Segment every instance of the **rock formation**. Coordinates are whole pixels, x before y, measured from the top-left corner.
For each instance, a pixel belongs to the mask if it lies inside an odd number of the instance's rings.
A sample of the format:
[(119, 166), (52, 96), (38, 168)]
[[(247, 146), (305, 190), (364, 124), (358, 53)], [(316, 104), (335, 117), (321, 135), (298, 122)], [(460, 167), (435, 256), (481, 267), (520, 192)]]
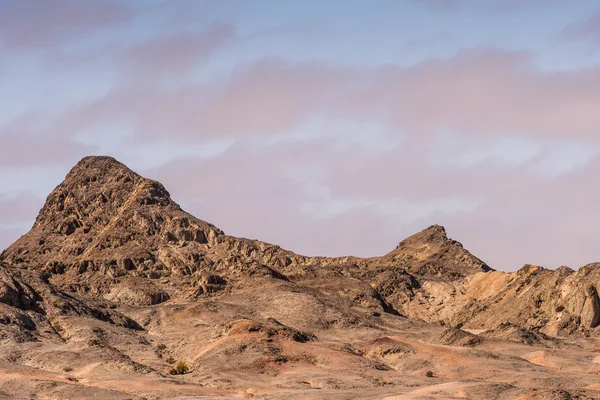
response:
[[(85, 396), (112, 398), (126, 395), (160, 397), (175, 389), (182, 397), (201, 395), (287, 396), (291, 393), (317, 398), (329, 391), (344, 399), (344, 390), (360, 388), (368, 398), (390, 393), (407, 396), (415, 385), (427, 388), (434, 380), (443, 398), (447, 382), (460, 381), (455, 390), (472, 399), (493, 392), (506, 399), (516, 395), (541, 396), (581, 396), (600, 387), (577, 385), (578, 367), (571, 365), (569, 382), (537, 370), (555, 363), (549, 349), (587, 349), (600, 332), (600, 264), (589, 264), (576, 272), (565, 267), (554, 271), (528, 265), (513, 274), (495, 271), (448, 236), (443, 227), (435, 225), (406, 239), (387, 255), (371, 258), (302, 256), (268, 243), (225, 235), (220, 229), (183, 211), (160, 183), (142, 177), (110, 157), (87, 157), (77, 164), (48, 197), (31, 230), (0, 255), (0, 337), (4, 358), (0, 358), (0, 368), (22, 383), (19, 390), (39, 397), (70, 397), (73, 384), (86, 388)], [(475, 367), (467, 378), (444, 360), (444, 347), (466, 360), (481, 359), (506, 372), (505, 379), (487, 379)], [(186, 359), (193, 371), (184, 383), (169, 375), (171, 360)], [(519, 357), (517, 349), (503, 355), (492, 355), (499, 342), (505, 347), (539, 346), (543, 353)], [(531, 371), (537, 378), (515, 386), (514, 370)], [(57, 389), (39, 389), (34, 379), (53, 381)], [(16, 393), (7, 381), (0, 379), (0, 392)], [(587, 367), (588, 373), (598, 373), (600, 367)], [(251, 381), (257, 393), (246, 390)], [(126, 384), (134, 378), (138, 388)], [(319, 395), (310, 392), (316, 389), (326, 390)]]

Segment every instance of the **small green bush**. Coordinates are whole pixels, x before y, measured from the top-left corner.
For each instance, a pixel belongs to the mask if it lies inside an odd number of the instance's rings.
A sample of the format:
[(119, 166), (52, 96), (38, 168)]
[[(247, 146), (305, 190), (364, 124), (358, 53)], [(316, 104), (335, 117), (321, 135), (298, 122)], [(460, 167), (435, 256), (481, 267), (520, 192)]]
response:
[(434, 375), (433, 371), (429, 370), (430, 371), (427, 371), (425, 375), (430, 378), (434, 377)]
[(157, 348), (159, 351), (163, 351), (166, 350), (167, 346), (164, 344), (159, 344), (157, 347)]
[(169, 364), (174, 364), (176, 360), (171, 356), (169, 356), (165, 361)]

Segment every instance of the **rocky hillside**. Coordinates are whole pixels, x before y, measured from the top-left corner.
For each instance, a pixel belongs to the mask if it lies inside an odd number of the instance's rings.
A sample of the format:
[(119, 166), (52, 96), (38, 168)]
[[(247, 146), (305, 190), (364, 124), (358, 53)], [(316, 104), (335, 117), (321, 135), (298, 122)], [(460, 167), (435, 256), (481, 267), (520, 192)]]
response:
[(493, 329), (507, 323), (553, 335), (579, 332), (591, 335), (600, 322), (600, 303), (596, 289), (600, 284), (600, 269), (593, 263), (575, 272), (565, 267), (555, 271), (528, 266), (513, 274), (494, 271), (482, 261), (471, 254), (458, 242), (448, 238), (443, 227), (433, 226), (404, 240), (386, 256), (367, 259), (353, 257), (333, 258), (301, 256), (267, 243), (228, 236), (216, 227), (183, 211), (160, 183), (140, 176), (111, 157), (86, 157), (71, 170), (64, 181), (50, 194), (31, 231), (8, 248), (0, 259), (10, 265), (37, 271), (62, 290), (83, 294), (89, 293), (109, 300), (131, 304), (157, 304), (174, 297), (192, 298), (248, 283), (247, 277), (258, 274), (293, 280), (342, 282), (349, 298), (382, 310), (434, 322), (477, 329)]
[[(560, 393), (563, 387), (578, 389), (578, 367), (571, 365), (572, 379), (565, 382), (547, 374), (515, 386), (515, 370), (536, 374), (537, 356), (518, 358), (514, 346), (540, 346), (544, 348), (571, 348), (573, 342), (600, 334), (599, 265), (591, 264), (576, 272), (565, 267), (554, 271), (528, 265), (514, 274), (495, 271), (434, 225), (404, 240), (390, 253), (374, 258), (302, 256), (268, 243), (225, 235), (220, 229), (183, 211), (160, 183), (142, 177), (110, 157), (87, 157), (77, 164), (50, 195), (30, 231), (0, 255), (0, 364), (10, 372), (19, 365), (20, 391), (38, 396), (69, 397), (74, 385), (85, 385), (86, 395), (115, 398), (124, 393), (154, 397), (176, 389), (182, 396), (236, 394), (251, 382), (265, 394), (320, 389), (335, 390), (362, 388), (370, 399), (391, 386), (401, 393), (416, 385), (430, 385), (423, 375), (428, 368), (439, 384), (462, 378), (465, 370), (446, 362), (443, 348), (483, 348), (490, 355), (501, 341), (508, 352), (485, 361), (507, 374), (496, 383), (484, 381), (476, 367), (471, 372), (473, 383), (458, 386), (470, 398), (486, 398), (486, 391), (510, 396), (526, 393)], [(185, 382), (169, 378), (173, 360), (185, 359), (193, 372)], [(484, 354), (447, 349), (467, 364)], [(54, 381), (56, 389), (40, 389), (30, 378)], [(135, 375), (139, 390), (129, 384)], [(390, 371), (403, 371), (402, 376), (390, 375)], [(16, 390), (6, 383), (11, 397)], [(583, 341), (573, 348), (587, 348)], [(503, 388), (492, 386), (507, 381)]]
[(362, 295), (383, 298), (378, 291), (393, 297), (410, 296), (421, 286), (417, 278), (439, 282), (457, 281), (475, 273), (490, 271), (489, 267), (465, 250), (460, 243), (448, 239), (443, 227), (433, 226), (401, 242), (396, 249), (385, 256), (371, 259), (308, 257), (298, 255), (267, 243), (227, 236), (218, 228), (183, 211), (160, 183), (142, 177), (114, 159), (107, 157), (87, 157), (71, 170), (64, 181), (50, 194), (31, 231), (7, 249), (0, 258), (8, 264), (38, 271), (61, 288), (78, 293), (92, 293), (112, 300), (140, 304), (156, 304), (175, 296), (191, 296), (222, 289), (239, 281), (249, 273), (260, 273), (283, 277), (288, 274), (300, 279), (312, 274), (323, 275), (338, 274), (343, 277), (371, 284), (376, 289)]

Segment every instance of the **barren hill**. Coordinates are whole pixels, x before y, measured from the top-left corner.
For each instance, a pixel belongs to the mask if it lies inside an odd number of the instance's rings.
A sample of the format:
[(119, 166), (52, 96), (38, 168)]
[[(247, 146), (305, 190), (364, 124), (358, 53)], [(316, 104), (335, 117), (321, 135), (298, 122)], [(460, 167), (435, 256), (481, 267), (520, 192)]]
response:
[[(590, 264), (576, 272), (565, 268), (554, 271), (528, 265), (516, 273), (496, 272), (454, 240), (449, 239), (443, 226), (432, 226), (404, 240), (385, 256), (365, 259), (353, 257), (330, 258), (302, 256), (268, 243), (225, 235), (220, 229), (183, 211), (160, 183), (142, 177), (110, 157), (87, 157), (77, 164), (48, 198), (31, 230), (0, 255), (0, 397), (47, 398), (240, 398), (518, 398), (593, 398), (600, 395), (597, 377), (600, 372), (600, 302), (596, 288), (600, 286), (600, 265)], [(176, 361), (186, 362), (190, 373), (170, 375)]]

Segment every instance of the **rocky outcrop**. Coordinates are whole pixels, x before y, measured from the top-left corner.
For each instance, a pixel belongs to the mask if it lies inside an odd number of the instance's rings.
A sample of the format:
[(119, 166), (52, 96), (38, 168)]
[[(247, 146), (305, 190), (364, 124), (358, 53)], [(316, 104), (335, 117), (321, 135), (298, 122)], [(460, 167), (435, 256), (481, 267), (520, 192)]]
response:
[(89, 299), (83, 299), (69, 295), (55, 288), (36, 272), (24, 270), (16, 270), (0, 262), (0, 332), (0, 337), (10, 337), (15, 340), (22, 341), (35, 341), (47, 334), (51, 336), (61, 336), (56, 327), (60, 320), (70, 317), (85, 318), (107, 322), (116, 325), (134, 329), (138, 329), (139, 325), (134, 321), (109, 307), (108, 304)]
[(457, 328), (449, 328), (443, 332), (439, 339), (438, 343), (445, 345), (472, 347), (476, 346), (482, 343), (483, 339), (481, 336), (475, 335)]
[(474, 256), (464, 249), (461, 243), (448, 238), (444, 226), (434, 225), (400, 242), (394, 251), (383, 257), (383, 260), (388, 261), (394, 265), (404, 265), (407, 272), (430, 280), (452, 280), (459, 279), (477, 272), (487, 272), (492, 270), (486, 263)]
[(166, 249), (190, 244), (201, 246), (215, 240), (223, 233), (213, 226), (182, 211), (178, 205), (171, 200), (169, 194), (160, 183), (141, 177), (111, 157), (86, 157), (71, 170), (64, 181), (48, 197), (31, 231), (7, 249), (2, 258), (13, 265), (42, 267), (51, 274), (63, 273), (75, 267), (81, 274), (89, 270), (116, 275), (129, 271), (138, 271), (140, 275), (155, 273), (160, 275), (164, 269), (174, 272), (191, 268), (201, 260), (187, 259), (188, 252), (179, 251), (181, 257), (170, 259), (171, 254)]
[[(338, 272), (340, 276), (370, 284), (353, 294), (354, 299), (375, 299), (373, 304), (386, 311), (396, 312), (385, 297), (397, 303), (411, 297), (420, 285), (415, 276), (442, 281), (459, 279), (476, 272), (489, 270), (485, 263), (468, 253), (458, 242), (448, 239), (442, 226), (434, 226), (400, 243), (397, 249), (385, 256), (371, 259), (348, 257), (331, 258), (301, 256), (269, 243), (227, 236), (213, 225), (184, 212), (170, 197), (166, 189), (159, 183), (142, 177), (111, 157), (87, 157), (80, 161), (68, 174), (65, 179), (48, 197), (31, 231), (8, 248), (2, 256), (3, 261), (15, 266), (39, 271), (61, 289), (101, 296), (109, 300), (131, 304), (155, 304), (179, 295), (210, 295), (220, 292), (225, 286), (211, 277), (219, 276), (232, 287), (258, 272), (258, 266), (275, 277), (290, 274), (301, 277), (315, 268)], [(365, 304), (372, 304), (365, 300), (359, 300)]]

